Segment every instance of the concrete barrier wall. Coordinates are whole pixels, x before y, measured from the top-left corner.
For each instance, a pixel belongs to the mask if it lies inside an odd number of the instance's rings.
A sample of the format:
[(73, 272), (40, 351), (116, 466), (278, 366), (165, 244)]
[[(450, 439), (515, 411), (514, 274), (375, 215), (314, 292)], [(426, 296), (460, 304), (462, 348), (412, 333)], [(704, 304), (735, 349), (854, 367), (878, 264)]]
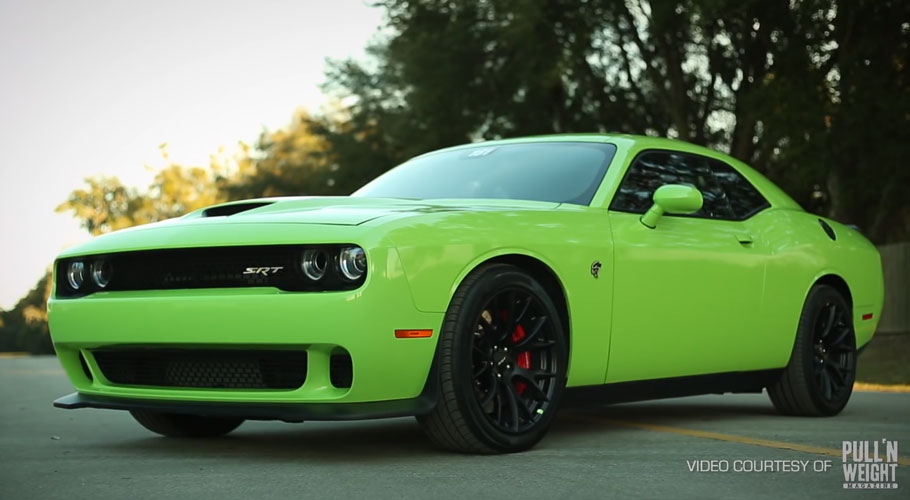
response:
[(884, 308), (877, 332), (882, 333), (910, 333), (910, 290), (910, 248), (910, 242), (885, 245), (878, 247), (881, 256), (884, 275), (885, 295)]

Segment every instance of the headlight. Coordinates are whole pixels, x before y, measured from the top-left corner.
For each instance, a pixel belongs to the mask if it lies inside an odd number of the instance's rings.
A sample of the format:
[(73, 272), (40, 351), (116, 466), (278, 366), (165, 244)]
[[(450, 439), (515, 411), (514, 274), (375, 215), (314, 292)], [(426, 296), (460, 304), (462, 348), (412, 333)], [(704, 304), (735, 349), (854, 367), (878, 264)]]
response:
[(341, 250), (339, 257), (339, 267), (343, 276), (349, 280), (354, 281), (360, 279), (366, 271), (367, 266), (365, 253), (363, 249), (359, 247), (346, 247)]
[(328, 264), (329, 259), (328, 254), (325, 250), (315, 249), (307, 249), (303, 254), (301, 265), (304, 275), (308, 278), (314, 281), (318, 281), (324, 277)]
[(98, 260), (92, 263), (92, 278), (94, 282), (99, 288), (106, 288), (110, 282), (112, 275), (112, 267), (109, 261), (102, 259), (103, 260)]
[(73, 290), (78, 290), (83, 286), (85, 279), (85, 264), (80, 261), (70, 262), (67, 268), (67, 279), (68, 283)]

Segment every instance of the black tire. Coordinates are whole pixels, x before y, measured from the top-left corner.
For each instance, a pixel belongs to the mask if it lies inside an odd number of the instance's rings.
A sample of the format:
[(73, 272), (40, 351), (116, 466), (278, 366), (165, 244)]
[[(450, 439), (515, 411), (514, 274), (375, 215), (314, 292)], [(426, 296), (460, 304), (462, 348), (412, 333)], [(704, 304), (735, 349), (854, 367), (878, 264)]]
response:
[(842, 294), (829, 285), (816, 285), (809, 292), (800, 317), (795, 343), (789, 362), (779, 380), (768, 388), (770, 399), (779, 412), (786, 415), (809, 416), (831, 416), (839, 413), (847, 403), (851, 395), (856, 371), (856, 348), (851, 309)]
[(144, 410), (134, 410), (130, 412), (134, 419), (147, 429), (163, 436), (179, 438), (203, 438), (221, 436), (231, 432), (244, 422), (244, 419), (234, 418), (208, 417), (203, 416), (171, 413), (159, 412)]
[(457, 289), (445, 316), (437, 350), (437, 367), (440, 398), (432, 413), (417, 418), (433, 445), (439, 448), (458, 452), (488, 454), (518, 452), (532, 447), (544, 436), (556, 414), (565, 387), (567, 358), (566, 337), (558, 312), (547, 292), (532, 276), (512, 265), (495, 264), (483, 266), (471, 273)]

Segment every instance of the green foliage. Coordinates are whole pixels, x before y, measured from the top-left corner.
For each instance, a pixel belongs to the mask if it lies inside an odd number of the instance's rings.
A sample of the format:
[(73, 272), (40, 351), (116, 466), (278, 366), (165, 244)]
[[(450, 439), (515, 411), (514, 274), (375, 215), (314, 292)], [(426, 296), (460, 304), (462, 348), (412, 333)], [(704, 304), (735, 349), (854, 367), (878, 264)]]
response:
[(67, 201), (57, 207), (56, 212), (72, 211), (74, 217), (78, 218), (84, 228), (94, 235), (106, 233), (115, 230), (134, 225), (138, 223), (134, 215), (140, 210), (142, 203), (136, 190), (123, 186), (118, 178), (112, 177), (86, 178), (87, 187), (75, 190), (70, 195)]
[(158, 172), (150, 186), (144, 191), (126, 187), (115, 177), (86, 178), (87, 186), (73, 191), (67, 200), (55, 209), (59, 212), (71, 212), (91, 234), (97, 235), (132, 226), (154, 222), (179, 216), (196, 209), (224, 201), (218, 185), (222, 181), (221, 172), (225, 169), (214, 155), (209, 168), (180, 166), (171, 161), (164, 143), (160, 148), (167, 165)]
[(873, 241), (884, 243), (910, 240), (910, 199), (905, 191), (910, 184), (910, 169), (908, 165), (908, 146), (910, 142), (910, 22), (910, 1), (867, 1), (853, 2), (844, 0), (838, 3), (838, 14), (834, 22), (833, 38), (838, 47), (832, 56), (835, 62), (831, 77), (832, 101), (829, 107), (830, 124), (823, 160), (829, 168), (828, 184), (832, 217), (856, 221), (872, 235)]
[(49, 354), (54, 352), (48, 329), (46, 303), (51, 290), (50, 273), (47, 273), (26, 296), (19, 300), (13, 309), (6, 311), (0, 311), (0, 352), (7, 351), (22, 351), (34, 354)]
[(371, 60), (334, 62), (326, 88), (349, 104), (345, 124), (315, 129), (329, 141), (331, 155), (360, 181), (414, 154), (475, 139), (556, 132), (615, 131), (668, 136), (723, 149), (764, 171), (808, 207), (862, 227), (877, 244), (910, 238), (910, 205), (900, 187), (908, 185), (906, 161), (910, 115), (907, 63), (910, 33), (910, 3), (897, 0), (812, 0), (796, 1), (682, 0), (674, 2), (562, 0), (488, 0), (470, 3), (433, 0), (385, 0), (389, 30), (370, 50)]
[(324, 139), (313, 132), (313, 122), (307, 113), (298, 110), (288, 128), (264, 132), (260, 137), (255, 151), (244, 150), (238, 168), (232, 172), (232, 176), (221, 181), (219, 187), (226, 199), (240, 199), (271, 196), (348, 194), (350, 190), (340, 181), (337, 164), (332, 164), (327, 151), (328, 145)]

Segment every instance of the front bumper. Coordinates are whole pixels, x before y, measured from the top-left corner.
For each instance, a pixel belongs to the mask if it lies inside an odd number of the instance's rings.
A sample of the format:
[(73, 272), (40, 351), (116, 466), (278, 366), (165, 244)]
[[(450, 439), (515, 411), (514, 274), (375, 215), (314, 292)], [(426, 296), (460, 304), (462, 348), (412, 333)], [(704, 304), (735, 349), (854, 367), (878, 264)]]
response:
[[(432, 398), (426, 390), (443, 314), (417, 311), (396, 252), (392, 249), (373, 250), (367, 282), (360, 289), (344, 292), (284, 292), (270, 288), (209, 289), (96, 293), (79, 299), (52, 299), (49, 304), (49, 322), (55, 347), (63, 368), (79, 393), (59, 399), (55, 406), (66, 408), (94, 407), (127, 409), (158, 408), (175, 411), (242, 414), (247, 418), (318, 419), (345, 419), (420, 413)], [(291, 349), (307, 351), (306, 379), (301, 387), (289, 390), (162, 387), (115, 384), (107, 379), (92, 355), (94, 349), (115, 348), (210, 349)], [(341, 348), (351, 355), (354, 375), (349, 388), (334, 387), (329, 377), (330, 356)], [(433, 329), (432, 337), (400, 339), (394, 336), (395, 329)]]
[(289, 422), (316, 421), (322, 420), (335, 421), (402, 417), (427, 414), (434, 408), (437, 399), (436, 384), (428, 383), (425, 391), (417, 398), (398, 400), (357, 403), (327, 404), (319, 403), (231, 403), (180, 401), (166, 401), (146, 399), (115, 398), (83, 394), (76, 392), (54, 400), (54, 407), (65, 409), (95, 408), (121, 410), (145, 410), (215, 417), (231, 417), (252, 420), (281, 420)]

